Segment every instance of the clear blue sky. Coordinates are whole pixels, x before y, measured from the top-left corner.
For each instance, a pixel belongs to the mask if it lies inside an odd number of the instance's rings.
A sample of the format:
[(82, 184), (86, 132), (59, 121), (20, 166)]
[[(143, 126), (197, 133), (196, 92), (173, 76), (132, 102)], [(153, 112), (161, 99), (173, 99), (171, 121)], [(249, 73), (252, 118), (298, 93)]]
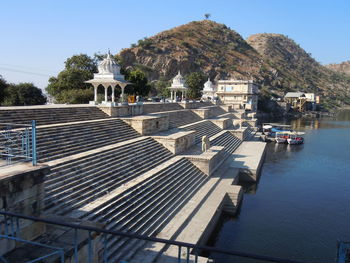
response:
[(109, 47), (111, 52), (115, 53), (144, 37), (153, 35), (159, 32), (191, 21), (203, 19), (205, 13), (211, 13), (211, 19), (224, 24), (235, 30), (245, 38), (252, 34), (259, 33), (279, 33), (287, 35), (294, 40), (317, 60), (323, 64), (340, 62), (350, 60), (350, 0), (342, 0), (226, 0), (207, 1), (175, 0), (170, 1), (150, 0), (146, 1), (136, 0), (131, 1), (103, 0), (98, 1), (82, 0), (13, 0), (1, 2), (0, 23), (1, 38), (0, 43), (0, 73), (8, 82), (32, 82), (41, 88), (44, 88), (50, 75), (56, 75), (64, 66), (63, 62), (73, 54), (84, 53), (92, 55), (96, 52), (105, 53)]

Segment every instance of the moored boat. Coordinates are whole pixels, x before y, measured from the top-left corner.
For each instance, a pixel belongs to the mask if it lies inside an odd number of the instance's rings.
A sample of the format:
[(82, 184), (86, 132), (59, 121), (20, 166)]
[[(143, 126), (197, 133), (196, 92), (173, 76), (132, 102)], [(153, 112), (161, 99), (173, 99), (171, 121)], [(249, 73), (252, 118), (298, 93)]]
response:
[(290, 132), (286, 131), (282, 131), (284, 132), (276, 132), (275, 135), (275, 141), (280, 144), (281, 143), (287, 143), (287, 140), (289, 137)]
[(303, 133), (293, 133), (291, 134), (290, 134), (288, 139), (287, 140), (288, 144), (292, 145), (303, 144), (304, 142), (304, 138), (300, 135)]

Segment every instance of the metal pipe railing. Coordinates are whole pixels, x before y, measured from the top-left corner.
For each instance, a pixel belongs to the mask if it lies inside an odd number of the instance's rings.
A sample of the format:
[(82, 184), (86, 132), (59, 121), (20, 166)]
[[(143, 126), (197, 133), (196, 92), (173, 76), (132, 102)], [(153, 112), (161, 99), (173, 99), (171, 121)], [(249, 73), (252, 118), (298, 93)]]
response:
[(166, 244), (167, 245), (178, 246), (178, 259), (181, 263), (181, 249), (186, 247), (186, 262), (189, 262), (191, 248), (195, 254), (195, 262), (198, 262), (198, 255), (199, 251), (208, 251), (208, 252), (241, 257), (269, 262), (286, 263), (307, 263), (301, 261), (279, 258), (251, 253), (229, 250), (206, 246), (197, 245), (189, 243), (164, 239), (141, 235), (127, 233), (119, 231), (108, 230), (91, 226), (80, 225), (49, 219), (34, 217), (6, 211), (0, 211), (0, 215), (3, 215), (5, 219), (5, 228), (7, 229), (6, 223), (7, 217), (12, 217), (44, 223), (62, 226), (74, 229), (75, 231), (74, 237), (75, 235), (74, 260), (78, 263), (77, 230), (83, 230), (88, 231), (88, 243), (89, 251), (88, 256), (89, 262), (92, 262), (92, 248), (91, 241), (92, 243), (91, 232), (95, 232), (105, 234), (103, 244), (106, 251), (105, 251), (103, 256), (104, 260), (103, 262), (107, 263), (108, 254), (107, 245), (107, 240), (106, 235), (112, 235), (119, 236), (153, 242)]

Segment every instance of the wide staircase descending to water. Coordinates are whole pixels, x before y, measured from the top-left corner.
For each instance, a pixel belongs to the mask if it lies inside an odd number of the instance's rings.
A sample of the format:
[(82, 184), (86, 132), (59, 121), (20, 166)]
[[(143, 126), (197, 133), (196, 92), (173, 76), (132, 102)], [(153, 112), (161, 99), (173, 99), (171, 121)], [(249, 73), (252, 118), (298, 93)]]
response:
[[(50, 165), (51, 173), (46, 176), (44, 184), (44, 215), (54, 215), (103, 223), (107, 229), (155, 237), (185, 205), (209, 183), (210, 177), (204, 173), (191, 162), (189, 157), (172, 154), (168, 149), (151, 137), (141, 135), (125, 122), (118, 118), (110, 118), (97, 107), (80, 107), (46, 108), (37, 108), (33, 109), (13, 110), (0, 110), (0, 122), (25, 123), (36, 118), (38, 124), (37, 131), (37, 149), (39, 162)], [(226, 157), (234, 152), (242, 142), (228, 130), (224, 131), (211, 120), (205, 120), (189, 109), (178, 110), (179, 105), (173, 104), (171, 110), (147, 114), (150, 115), (165, 114), (169, 116), (169, 128), (175, 133), (182, 131), (196, 131), (195, 144), (200, 143), (204, 134), (211, 139), (211, 146), (224, 146)], [(108, 262), (131, 261), (134, 255), (146, 245), (144, 241), (109, 235), (107, 239), (108, 249)], [(211, 108), (211, 117), (228, 114), (220, 107), (201, 104), (202, 107)], [(156, 107), (152, 105), (148, 109), (151, 113)]]
[(125, 144), (116, 148), (100, 152), (80, 158), (65, 162), (52, 167), (52, 172), (47, 178), (45, 184), (45, 193), (46, 191), (45, 204), (46, 209), (51, 213), (61, 215), (65, 215), (74, 209), (78, 209), (82, 206), (104, 195), (132, 179), (142, 174), (169, 159), (172, 155), (170, 152), (154, 140), (150, 138), (146, 138), (132, 143)]
[(64, 157), (96, 148), (111, 144), (116, 143), (141, 136), (126, 123), (119, 119), (106, 119), (108, 120), (86, 122), (70, 124), (57, 125), (39, 128), (37, 130), (37, 142), (38, 156), (39, 160), (43, 162)]
[[(208, 177), (186, 159), (182, 158), (176, 162), (154, 174), (154, 175), (128, 189), (119, 195), (114, 197), (106, 203), (92, 210), (82, 218), (89, 220), (105, 223), (108, 229), (140, 234), (151, 236), (159, 231), (167, 222), (201, 187), (206, 181)], [(129, 260), (132, 256), (145, 243), (142, 241), (114, 236), (108, 239), (109, 262), (119, 262), (119, 260)]]
[(10, 123), (29, 124), (32, 120), (36, 120), (37, 125), (42, 125), (58, 123), (63, 123), (79, 121), (101, 119), (110, 117), (97, 107), (92, 107), (87, 106), (83, 107), (63, 107), (59, 108), (45, 107), (32, 108), (14, 109), (0, 109), (0, 122), (6, 123)]

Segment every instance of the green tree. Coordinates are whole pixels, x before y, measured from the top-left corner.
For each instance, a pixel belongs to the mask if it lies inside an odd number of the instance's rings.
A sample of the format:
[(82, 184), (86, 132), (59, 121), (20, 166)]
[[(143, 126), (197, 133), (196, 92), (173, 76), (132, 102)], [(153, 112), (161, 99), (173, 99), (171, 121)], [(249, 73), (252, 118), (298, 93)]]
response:
[(1, 75), (0, 76), (0, 106), (2, 102), (3, 102), (5, 94), (5, 90), (8, 85), (6, 81), (3, 79)]
[(158, 96), (168, 98), (170, 97), (170, 90), (167, 88), (171, 85), (170, 81), (167, 81), (164, 77), (160, 77), (154, 84)]
[(125, 91), (129, 94), (133, 94), (143, 96), (147, 96), (151, 90), (151, 86), (148, 84), (148, 80), (146, 76), (141, 70), (137, 69), (126, 73), (126, 80), (132, 83), (133, 84), (128, 85)]
[[(90, 84), (84, 83), (84, 81), (88, 80), (93, 78), (93, 73), (97, 71), (97, 65), (98, 57), (92, 58), (84, 54), (75, 55), (65, 61), (65, 69), (59, 73), (57, 77), (52, 77), (49, 79), (49, 83), (46, 90), (50, 95), (54, 97), (57, 102), (62, 103), (74, 103), (71, 101), (77, 101), (77, 103), (86, 103), (92, 99), (92, 88)], [(82, 95), (86, 91), (86, 95)]]
[(209, 19), (211, 15), (212, 14), (206, 13), (205, 15), (204, 13), (205, 19)]
[(187, 97), (190, 99), (196, 99), (201, 97), (201, 91), (206, 80), (206, 76), (200, 72), (193, 72), (186, 76), (186, 82), (188, 86), (189, 90), (187, 94)]
[(5, 96), (2, 105), (7, 106), (13, 106), (36, 105), (41, 105), (46, 103), (46, 98), (43, 94), (41, 89), (38, 88), (31, 83), (22, 83), (15, 85), (16, 84), (11, 84), (6, 87), (5, 92)]

